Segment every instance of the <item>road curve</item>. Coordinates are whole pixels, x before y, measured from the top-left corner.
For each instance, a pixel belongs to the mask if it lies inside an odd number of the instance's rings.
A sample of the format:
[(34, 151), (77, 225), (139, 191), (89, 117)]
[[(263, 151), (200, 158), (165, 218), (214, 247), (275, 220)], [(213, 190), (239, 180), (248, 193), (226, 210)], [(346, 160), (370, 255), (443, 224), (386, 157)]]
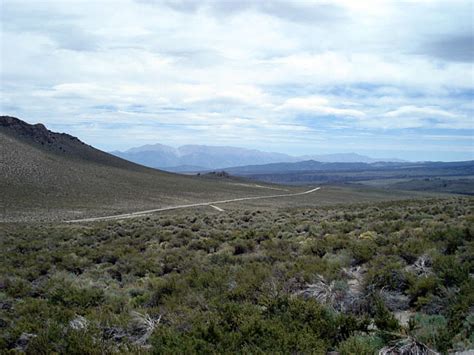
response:
[(120, 219), (125, 219), (132, 218), (158, 212), (179, 209), (220, 204), (234, 202), (242, 201), (263, 199), (284, 197), (288, 197), (304, 195), (309, 194), (316, 191), (320, 189), (320, 186), (315, 188), (307, 191), (296, 193), (284, 194), (261, 196), (247, 197), (224, 200), (181, 205), (172, 206), (149, 210), (134, 212), (125, 214), (106, 216), (89, 218), (70, 220), (64, 222), (69, 223), (74, 223), (87, 222), (100, 221)]

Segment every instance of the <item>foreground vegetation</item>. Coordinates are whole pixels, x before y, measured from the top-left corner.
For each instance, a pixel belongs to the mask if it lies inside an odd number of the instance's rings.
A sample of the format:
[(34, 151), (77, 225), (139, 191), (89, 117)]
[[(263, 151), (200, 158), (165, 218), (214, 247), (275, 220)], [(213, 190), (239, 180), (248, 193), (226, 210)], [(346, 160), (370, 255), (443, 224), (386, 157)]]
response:
[(136, 353), (215, 353), (240, 352), (325, 353), (333, 349), (341, 354), (367, 354), (413, 346), (429, 354), (430, 349), (442, 352), (474, 348), (474, 260), (474, 200), (470, 198), (452, 198), (442, 200), (389, 202), (373, 204), (303, 209), (211, 211), (206, 209), (153, 216), (140, 219), (83, 225), (55, 225), (13, 224), (0, 226), (0, 350), (14, 349), (34, 354), (131, 352)]

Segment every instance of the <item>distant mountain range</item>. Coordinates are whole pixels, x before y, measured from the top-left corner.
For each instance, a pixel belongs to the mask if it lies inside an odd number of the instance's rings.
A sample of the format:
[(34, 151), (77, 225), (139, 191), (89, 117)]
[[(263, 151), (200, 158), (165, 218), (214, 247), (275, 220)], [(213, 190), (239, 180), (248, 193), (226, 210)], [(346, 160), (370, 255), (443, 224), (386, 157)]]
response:
[(126, 151), (113, 151), (111, 153), (117, 156), (142, 165), (176, 172), (197, 171), (201, 171), (213, 169), (222, 169), (230, 167), (252, 165), (258, 165), (283, 162), (290, 163), (312, 160), (326, 163), (331, 162), (354, 163), (373, 163), (378, 161), (401, 162), (399, 159), (376, 159), (366, 156), (353, 153), (318, 155), (292, 156), (286, 154), (261, 151), (234, 147), (224, 146), (187, 145), (176, 148), (161, 144), (155, 144), (132, 148)]

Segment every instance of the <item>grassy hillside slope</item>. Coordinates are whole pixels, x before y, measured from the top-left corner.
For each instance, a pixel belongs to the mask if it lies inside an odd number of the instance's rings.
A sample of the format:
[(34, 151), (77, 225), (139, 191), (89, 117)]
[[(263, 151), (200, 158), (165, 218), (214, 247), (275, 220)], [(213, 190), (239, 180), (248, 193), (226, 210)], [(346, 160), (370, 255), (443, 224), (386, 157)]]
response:
[(41, 125), (30, 125), (15, 118), (2, 116), (0, 123), (0, 220), (13, 220), (41, 216), (59, 218), (69, 218), (90, 215), (118, 213), (178, 204), (247, 196), (273, 194), (272, 190), (259, 188), (252, 185), (231, 183), (233, 179), (223, 179), (219, 180), (173, 174), (137, 165), (98, 150), (69, 135), (53, 133)]

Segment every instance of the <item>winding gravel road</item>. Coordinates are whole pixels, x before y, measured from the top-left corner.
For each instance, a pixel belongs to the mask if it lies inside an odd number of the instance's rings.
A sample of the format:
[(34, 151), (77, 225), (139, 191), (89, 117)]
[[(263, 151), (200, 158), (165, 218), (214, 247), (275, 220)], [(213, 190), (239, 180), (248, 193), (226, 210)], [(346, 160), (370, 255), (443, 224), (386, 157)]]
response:
[(87, 222), (100, 221), (120, 219), (125, 219), (132, 218), (158, 212), (179, 209), (195, 207), (204, 206), (209, 206), (219, 204), (242, 201), (265, 199), (273, 198), (288, 197), (304, 195), (309, 194), (316, 191), (320, 189), (320, 186), (315, 188), (307, 191), (296, 193), (274, 195), (260, 196), (237, 198), (233, 199), (198, 203), (165, 207), (156, 209), (135, 212), (124, 214), (108, 216), (96, 217), (90, 218), (78, 219), (66, 221), (66, 223), (74, 223)]

